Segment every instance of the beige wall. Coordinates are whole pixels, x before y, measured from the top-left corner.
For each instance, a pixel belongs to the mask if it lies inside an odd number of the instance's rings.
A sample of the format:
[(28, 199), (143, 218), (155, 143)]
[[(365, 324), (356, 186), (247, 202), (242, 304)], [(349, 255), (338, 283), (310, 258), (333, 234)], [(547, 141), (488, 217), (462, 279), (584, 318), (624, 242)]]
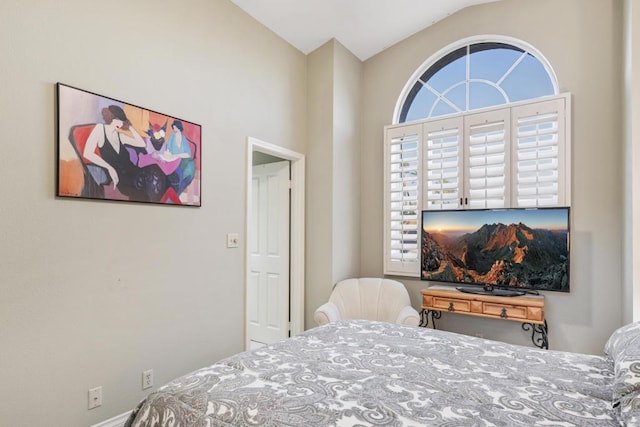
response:
[[(508, 0), (465, 9), (377, 55), (365, 62), (361, 188), (362, 200), (362, 229), (373, 231), (361, 235), (361, 265), (363, 275), (382, 275), (382, 240), (376, 231), (382, 230), (382, 126), (390, 123), (397, 98), (411, 75), (431, 55), (448, 45), (464, 38), (486, 34), (494, 34), (517, 38), (535, 46), (555, 68), (561, 90), (571, 92), (573, 104), (572, 148), (573, 188), (573, 210), (571, 260), (571, 294), (546, 293), (551, 348), (599, 353), (612, 330), (621, 324), (622, 262), (622, 222), (623, 216), (621, 103), (620, 99), (622, 64), (622, 2), (618, 0)], [(531, 342), (516, 324), (444, 315), (440, 324), (448, 329), (526, 344)], [(410, 288), (414, 305), (419, 305), (419, 291), (425, 284), (415, 280), (402, 280)]]
[[(539, 49), (555, 67), (562, 90), (573, 93), (573, 187), (572, 294), (548, 294), (551, 348), (600, 353), (605, 337), (621, 322), (623, 193), (621, 159), (623, 153), (620, 91), (622, 2), (618, 0), (509, 0), (464, 10), (361, 64), (335, 40), (305, 57), (226, 0), (189, 0), (180, 4), (163, 0), (115, 0), (99, 7), (76, 0), (3, 0), (0, 4), (0, 113), (5, 124), (0, 212), (0, 424), (87, 426), (128, 410), (147, 393), (140, 390), (141, 371), (154, 368), (156, 385), (242, 349), (244, 338), (243, 250), (225, 249), (226, 233), (244, 231), (245, 139), (249, 135), (307, 155), (306, 327), (313, 327), (312, 311), (327, 298), (334, 281), (349, 276), (378, 276), (382, 274), (382, 128), (390, 123), (397, 98), (410, 75), (434, 52), (462, 38), (483, 34), (500, 34), (524, 40)], [(55, 85), (58, 81), (200, 123), (203, 128), (203, 207), (198, 209), (55, 198)], [(445, 328), (529, 344), (518, 324), (444, 317), (441, 323)], [(91, 411), (86, 410), (88, 388), (103, 385), (104, 406)], [(417, 308), (421, 282), (403, 279)]]
[[(116, 0), (101, 4), (75, 0), (2, 0), (0, 4), (0, 114), (3, 118), (0, 224), (0, 424), (15, 426), (87, 426), (128, 410), (147, 393), (140, 389), (142, 370), (155, 369), (155, 385), (243, 349), (244, 337), (243, 247), (246, 137), (251, 136), (304, 153), (306, 143), (306, 57), (226, 0), (189, 0), (185, 3), (162, 0)], [(202, 208), (195, 208), (55, 199), (55, 85), (58, 81), (202, 124)], [(104, 406), (87, 411), (87, 389), (102, 385)], [(241, 249), (225, 249), (227, 232), (241, 233)]]
[(640, 164), (640, 83), (640, 27), (640, 8), (635, 0), (624, 0), (624, 73), (622, 97), (624, 104), (624, 160), (624, 171), (625, 211), (624, 256), (625, 264), (623, 282), (623, 311), (625, 323), (640, 320), (640, 268), (633, 268), (640, 265), (640, 196), (638, 184), (640, 179), (640, 169), (633, 166)]
[(334, 164), (333, 199), (333, 215), (334, 219), (333, 236), (333, 283), (348, 278), (357, 276), (360, 271), (359, 259), (360, 243), (360, 200), (359, 195), (360, 179), (360, 154), (361, 104), (360, 106), (363, 63), (342, 45), (336, 41), (334, 51), (334, 100), (333, 125), (334, 151), (333, 160)]
[(631, 88), (626, 85), (623, 91), (626, 95), (630, 94), (631, 109), (626, 116), (631, 124), (631, 134), (626, 141), (632, 148), (627, 166), (625, 178), (630, 176), (630, 182), (627, 187), (631, 191), (625, 192), (626, 200), (632, 200), (626, 203), (628, 217), (631, 221), (625, 223), (625, 237), (627, 242), (632, 241), (631, 256), (625, 251), (628, 268), (625, 270), (631, 273), (622, 281), (625, 289), (624, 301), (627, 315), (623, 322), (640, 321), (640, 168), (637, 167), (640, 163), (640, 6), (637, 1), (632, 1), (630, 6), (624, 10), (630, 15), (629, 21), (633, 30), (630, 35), (631, 49), (626, 51), (629, 56), (625, 73), (629, 76)]
[(360, 162), (359, 158), (361, 106), (362, 62), (336, 40), (331, 40), (308, 55), (308, 118), (307, 179), (307, 253), (305, 295), (306, 328), (317, 326), (313, 318), (314, 310), (327, 300), (336, 281), (359, 275), (360, 215), (359, 185)]
[(315, 326), (313, 311), (327, 299), (324, 288), (332, 286), (332, 249), (333, 207), (332, 203), (333, 175), (333, 137), (332, 133), (333, 113), (333, 52), (334, 42), (330, 41), (308, 55), (308, 86), (307, 90), (308, 100), (308, 141), (306, 164), (306, 184), (308, 190), (306, 194), (306, 241), (305, 324), (306, 329)]

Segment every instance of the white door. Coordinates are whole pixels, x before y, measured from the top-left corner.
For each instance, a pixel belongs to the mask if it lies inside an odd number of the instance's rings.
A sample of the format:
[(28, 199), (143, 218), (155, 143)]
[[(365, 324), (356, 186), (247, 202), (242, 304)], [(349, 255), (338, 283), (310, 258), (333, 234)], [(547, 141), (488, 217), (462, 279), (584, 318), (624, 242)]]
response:
[(289, 270), (290, 174), (290, 161), (281, 161), (252, 167), (252, 193), (249, 236), (249, 255), (248, 300), (249, 338), (253, 346), (267, 344), (289, 337)]

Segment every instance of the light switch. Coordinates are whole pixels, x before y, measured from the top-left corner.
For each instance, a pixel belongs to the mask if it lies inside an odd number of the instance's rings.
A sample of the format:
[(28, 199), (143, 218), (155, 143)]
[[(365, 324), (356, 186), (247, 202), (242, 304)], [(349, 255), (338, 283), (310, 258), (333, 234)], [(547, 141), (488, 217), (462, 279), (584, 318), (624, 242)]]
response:
[(93, 409), (102, 405), (102, 388), (101, 386), (90, 389), (88, 392), (88, 409)]
[(230, 248), (237, 248), (239, 245), (239, 235), (236, 233), (231, 233), (227, 234), (227, 247)]

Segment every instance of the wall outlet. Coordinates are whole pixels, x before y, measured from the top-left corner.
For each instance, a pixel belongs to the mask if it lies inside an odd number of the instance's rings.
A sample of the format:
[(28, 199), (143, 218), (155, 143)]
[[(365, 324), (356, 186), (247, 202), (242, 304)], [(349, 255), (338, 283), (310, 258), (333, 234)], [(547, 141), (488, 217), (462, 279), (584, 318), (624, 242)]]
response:
[(153, 385), (153, 369), (149, 369), (151, 370), (147, 370), (142, 373), (142, 390), (147, 389), (152, 387)]
[(102, 388), (100, 385), (99, 387), (93, 388), (88, 391), (88, 409), (93, 409), (102, 405)]
[(236, 233), (230, 233), (228, 234), (227, 235), (227, 248), (235, 248), (239, 247), (239, 235)]

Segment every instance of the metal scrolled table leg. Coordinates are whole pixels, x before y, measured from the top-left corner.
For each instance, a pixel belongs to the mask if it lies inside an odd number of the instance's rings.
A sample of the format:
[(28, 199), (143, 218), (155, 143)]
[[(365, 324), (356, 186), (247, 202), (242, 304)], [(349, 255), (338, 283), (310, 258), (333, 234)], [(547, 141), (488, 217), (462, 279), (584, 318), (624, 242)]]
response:
[(549, 349), (548, 334), (548, 327), (546, 319), (545, 319), (543, 324), (522, 323), (522, 327), (524, 331), (531, 331), (531, 335), (532, 343), (537, 347), (543, 349)]
[(428, 327), (429, 323), (429, 317), (431, 317), (431, 323), (436, 330), (435, 320), (440, 319), (442, 314), (441, 311), (422, 309), (420, 313), (420, 321), (419, 326), (424, 327)]

